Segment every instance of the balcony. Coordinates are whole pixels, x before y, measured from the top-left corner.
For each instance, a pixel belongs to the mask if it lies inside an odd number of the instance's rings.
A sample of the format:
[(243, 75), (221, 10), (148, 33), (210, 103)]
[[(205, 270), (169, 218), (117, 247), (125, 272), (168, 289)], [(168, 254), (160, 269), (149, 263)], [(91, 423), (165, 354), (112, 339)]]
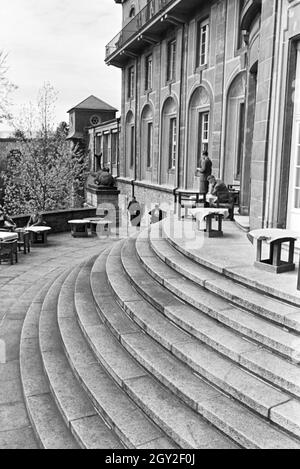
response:
[(120, 67), (128, 60), (128, 56), (133, 57), (138, 54), (140, 50), (148, 44), (154, 44), (159, 41), (160, 36), (166, 29), (168, 23), (174, 25), (182, 23), (187, 19), (189, 14), (197, 8), (202, 3), (202, 0), (150, 0), (144, 8), (110, 41), (106, 47), (106, 55), (105, 62), (109, 65)]
[(244, 30), (248, 31), (251, 26), (251, 24), (255, 18), (261, 11), (262, 0), (244, 0), (244, 4), (241, 13), (241, 26), (242, 30)]

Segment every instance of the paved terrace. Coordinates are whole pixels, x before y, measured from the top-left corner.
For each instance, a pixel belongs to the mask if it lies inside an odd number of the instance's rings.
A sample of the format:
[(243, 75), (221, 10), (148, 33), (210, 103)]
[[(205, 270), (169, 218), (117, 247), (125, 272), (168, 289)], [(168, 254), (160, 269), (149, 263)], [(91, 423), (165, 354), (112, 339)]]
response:
[[(299, 249), (296, 250), (295, 255), (296, 270), (293, 272), (283, 273), (278, 275), (261, 270), (254, 266), (255, 256), (255, 249), (248, 239), (246, 233), (242, 231), (233, 223), (229, 221), (224, 221), (223, 226), (224, 238), (205, 238), (202, 233), (195, 230), (195, 223), (190, 220), (176, 221), (172, 224), (168, 219), (164, 223), (164, 231), (176, 248), (188, 257), (209, 268), (246, 285), (256, 288), (263, 292), (271, 294), (282, 299), (296, 304), (300, 306), (300, 291), (297, 291), (297, 281), (299, 261)], [(263, 258), (269, 258), (269, 246), (265, 243), (263, 247)], [(282, 255), (282, 260), (287, 260), (287, 250), (283, 250)]]
[(47, 246), (33, 247), (30, 254), (26, 255), (20, 253), (18, 264), (11, 265), (7, 264), (0, 265), (0, 340), (4, 341), (6, 349), (6, 359), (0, 354), (0, 449), (11, 448), (38, 448), (28, 417), (23, 398), (19, 367), (19, 354), (20, 338), (23, 322), (29, 307), (33, 299), (41, 290), (46, 283), (57, 277), (64, 271), (92, 256), (98, 254), (112, 244), (112, 240), (101, 240), (97, 238), (72, 238), (69, 233), (49, 235), (49, 242)]

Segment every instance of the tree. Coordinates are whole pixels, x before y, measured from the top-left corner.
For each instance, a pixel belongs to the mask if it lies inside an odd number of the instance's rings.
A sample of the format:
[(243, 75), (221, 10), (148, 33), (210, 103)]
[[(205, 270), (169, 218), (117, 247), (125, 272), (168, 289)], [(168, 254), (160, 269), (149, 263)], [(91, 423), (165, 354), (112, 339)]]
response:
[(0, 123), (5, 119), (11, 119), (11, 115), (9, 111), (10, 103), (10, 95), (12, 91), (16, 89), (15, 85), (11, 83), (7, 77), (7, 73), (8, 69), (6, 64), (7, 62), (7, 56), (4, 51), (0, 50)]
[(8, 160), (8, 165), (5, 182), (5, 205), (8, 211), (13, 214), (27, 213), (33, 210), (46, 211), (68, 208), (74, 206), (74, 188), (77, 184), (80, 176), (86, 165), (85, 161), (72, 156), (67, 138), (68, 127), (66, 123), (61, 123), (57, 128), (53, 125), (55, 105), (57, 95), (54, 88), (47, 82), (40, 91), (37, 106), (29, 106), (22, 114), (21, 120), (16, 123), (19, 139), (17, 146), (21, 156), (15, 159), (11, 154)]

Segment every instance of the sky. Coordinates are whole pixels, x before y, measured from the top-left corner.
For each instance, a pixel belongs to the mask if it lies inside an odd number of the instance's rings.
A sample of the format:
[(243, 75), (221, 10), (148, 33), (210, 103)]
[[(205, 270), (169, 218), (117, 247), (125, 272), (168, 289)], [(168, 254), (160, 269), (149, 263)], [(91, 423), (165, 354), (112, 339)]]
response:
[[(50, 82), (59, 93), (56, 108), (56, 121), (68, 120), (67, 111), (74, 106), (92, 94), (120, 109), (121, 79), (120, 70), (104, 63), (106, 44), (121, 30), (121, 6), (110, 0), (0, 0), (0, 13), (1, 17), (0, 32), (0, 48), (8, 53), (7, 63), (9, 67), (8, 76), (11, 81), (18, 86), (18, 90), (13, 94), (13, 111), (16, 115), (21, 107), (31, 102), (36, 102), (38, 92), (45, 82)], [(6, 123), (0, 127), (2, 132), (8, 128)]]

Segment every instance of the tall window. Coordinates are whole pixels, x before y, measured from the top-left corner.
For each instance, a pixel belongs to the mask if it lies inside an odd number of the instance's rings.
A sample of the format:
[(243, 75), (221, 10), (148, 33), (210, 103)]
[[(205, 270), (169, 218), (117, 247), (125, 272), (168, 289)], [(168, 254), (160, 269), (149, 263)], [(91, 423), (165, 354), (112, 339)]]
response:
[(239, 108), (238, 138), (238, 142), (236, 160), (235, 174), (234, 176), (236, 180), (240, 180), (241, 165), (243, 153), (244, 153), (244, 142), (245, 120), (245, 105), (244, 103), (240, 103)]
[(145, 62), (145, 90), (151, 90), (152, 88), (153, 67), (153, 60), (152, 55), (150, 55), (146, 57)]
[(197, 51), (196, 66), (198, 67), (207, 65), (208, 61), (208, 57), (209, 35), (209, 21), (207, 20), (205, 21), (199, 21), (197, 27)]
[(134, 126), (131, 126), (130, 129), (130, 163), (130, 167), (131, 169), (134, 165), (134, 142), (135, 130)]
[(147, 168), (151, 168), (152, 164), (153, 148), (153, 123), (151, 122), (150, 121), (147, 125)]
[(134, 71), (134, 66), (130, 66), (128, 70), (128, 78), (127, 80), (128, 90), (127, 92), (128, 98), (133, 98), (134, 96), (134, 80), (135, 76)]
[(95, 166), (95, 171), (97, 171), (100, 169), (101, 153), (101, 148), (102, 144), (101, 140), (101, 136), (97, 136), (95, 139)]
[(111, 136), (111, 156), (112, 164), (116, 164), (117, 162), (117, 153), (118, 137), (118, 133), (112, 133)]
[(243, 32), (241, 26), (241, 21), (242, 11), (244, 7), (245, 3), (245, 0), (240, 0), (238, 6), (238, 10), (237, 29), (237, 49), (239, 49), (243, 47), (244, 43)]
[(109, 162), (108, 159), (108, 141), (109, 135), (107, 134), (106, 133), (103, 137), (103, 154), (102, 159), (104, 168)]
[(169, 140), (169, 169), (174, 169), (176, 166), (176, 153), (177, 147), (177, 122), (176, 118), (172, 118), (170, 119)]
[(167, 50), (167, 81), (171, 81), (175, 80), (176, 74), (176, 40), (173, 40), (168, 43)]
[(198, 143), (197, 164), (198, 169), (201, 165), (201, 156), (203, 152), (204, 151), (208, 151), (209, 135), (209, 112), (202, 112), (204, 113), (199, 113), (199, 122)]
[(300, 122), (297, 127), (297, 133), (298, 131), (296, 146), (295, 170), (294, 195), (294, 209), (300, 209)]

